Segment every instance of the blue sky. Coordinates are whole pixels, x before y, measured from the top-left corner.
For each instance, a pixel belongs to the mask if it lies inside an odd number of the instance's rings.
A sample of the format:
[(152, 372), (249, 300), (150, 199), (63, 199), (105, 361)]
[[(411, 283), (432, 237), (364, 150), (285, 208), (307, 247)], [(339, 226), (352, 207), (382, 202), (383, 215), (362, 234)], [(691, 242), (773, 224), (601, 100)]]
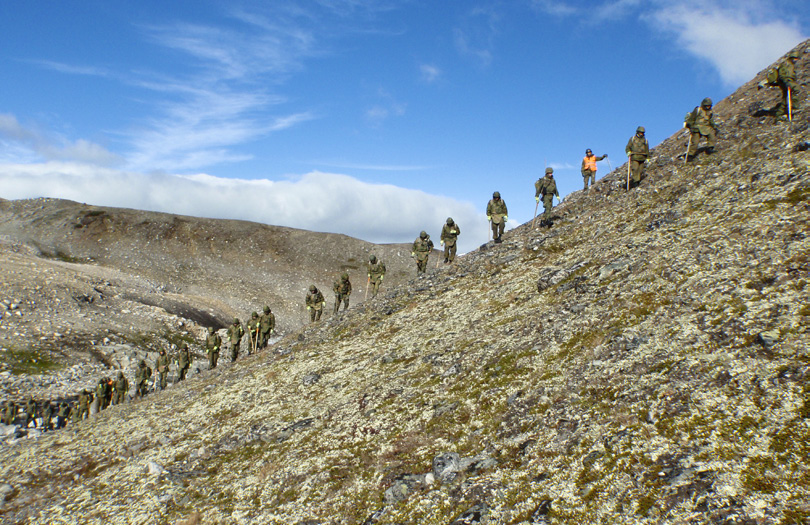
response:
[[(350, 235), (374, 242), (410, 242), (424, 229), (437, 238), (446, 216), (453, 216), (462, 227), (461, 248), (469, 251), (487, 240), (485, 206), (494, 189), (501, 192), (510, 209), (510, 227), (533, 218), (535, 179), (551, 164), (563, 195), (581, 189), (580, 162), (586, 147), (608, 155), (614, 168), (624, 162), (623, 147), (638, 125), (645, 125), (652, 145), (680, 129), (683, 115), (707, 95), (718, 101), (808, 36), (810, 21), (806, 0), (707, 0), (699, 3), (676, 0), (613, 0), (597, 1), (515, 0), (498, 2), (405, 0), (216, 1), (58, 1), (0, 2), (0, 62), (3, 90), (0, 109), (0, 197), (12, 199), (48, 196), (90, 203), (210, 217), (233, 218)], [(608, 172), (607, 162), (600, 162), (600, 177)]]

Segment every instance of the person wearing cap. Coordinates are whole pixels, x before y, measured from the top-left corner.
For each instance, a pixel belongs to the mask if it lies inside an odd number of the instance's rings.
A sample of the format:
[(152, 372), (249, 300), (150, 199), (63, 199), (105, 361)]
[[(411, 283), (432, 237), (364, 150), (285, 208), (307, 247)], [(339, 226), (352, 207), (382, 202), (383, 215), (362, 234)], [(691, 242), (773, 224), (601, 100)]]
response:
[(343, 273), (340, 277), (333, 282), (333, 291), (335, 295), (334, 314), (339, 314), (341, 302), (344, 304), (344, 312), (348, 309), (350, 296), (352, 291), (352, 285), (351, 285), (348, 273)]
[(267, 346), (270, 336), (274, 333), (275, 327), (275, 317), (269, 306), (265, 305), (263, 309), (263, 313), (260, 317), (260, 325), (259, 348), (263, 348)]
[(228, 328), (227, 333), (227, 337), (230, 343), (231, 349), (231, 362), (235, 361), (238, 357), (242, 339), (245, 333), (245, 331), (239, 319), (235, 317), (232, 324)]
[(411, 256), (415, 258), (417, 263), (417, 274), (426, 273), (429, 255), (433, 249), (434, 245), (426, 231), (421, 231), (419, 237), (414, 241)]
[(386, 270), (385, 264), (374, 255), (369, 256), (368, 273), (368, 281), (372, 291), (372, 298), (377, 295), (385, 274)]
[(691, 131), (691, 136), (686, 160), (691, 161), (696, 157), (701, 137), (706, 137), (707, 141), (707, 146), (705, 150), (706, 154), (713, 154), (716, 143), (716, 126), (713, 120), (712, 103), (712, 99), (707, 97), (702, 100), (701, 105), (697, 107), (691, 112), (687, 114), (683, 126)]
[(460, 233), (460, 228), (451, 217), (448, 217), (445, 224), (443, 226), (440, 238), (440, 244), (444, 246), (444, 263), (453, 263), (457, 249), (457, 238)]
[(559, 199), (559, 195), (555, 180), (553, 176), (553, 170), (550, 166), (545, 169), (545, 176), (537, 180), (535, 184), (536, 192), (536, 203), (542, 197), (544, 208), (543, 218), (540, 225), (544, 225), (550, 228), (552, 224), (551, 219), (551, 211), (553, 207), (553, 199), (555, 195)]
[(205, 346), (209, 357), (209, 369), (216, 369), (220, 348), (222, 344), (222, 340), (213, 327), (208, 327), (208, 335), (205, 342)]
[(800, 52), (794, 48), (773, 72), (768, 74), (768, 80), (760, 83), (758, 87), (764, 87), (764, 85), (779, 86), (781, 93), (781, 98), (780, 102), (775, 109), (775, 116), (782, 118), (787, 118), (788, 114), (788, 90), (790, 90), (790, 104), (792, 111), (796, 111), (796, 90), (797, 84), (796, 79), (795, 64), (799, 57)]
[(630, 183), (631, 188), (638, 186), (644, 177), (644, 168), (649, 159), (649, 145), (645, 135), (646, 131), (643, 126), (639, 126), (636, 131), (635, 135), (629, 139), (625, 149), (630, 166), (630, 170), (632, 179)]
[(486, 211), (488, 221), (490, 221), (493, 235), (493, 239), (496, 244), (501, 242), (501, 235), (503, 234), (508, 217), (508, 211), (505, 202), (502, 200), (499, 192), (495, 191), (487, 206)]
[(590, 148), (585, 151), (585, 156), (582, 161), (581, 166), (581, 172), (584, 182), (584, 190), (587, 191), (589, 187), (589, 179), (591, 187), (595, 184), (597, 168), (597, 162), (607, 158), (607, 154), (600, 156), (595, 156)]
[(184, 342), (181, 346), (178, 356), (178, 380), (181, 381), (185, 379), (188, 370), (189, 370), (191, 362), (191, 356), (189, 351), (188, 344)]
[(248, 356), (257, 351), (260, 328), (260, 319), (257, 311), (253, 311), (250, 318), (247, 322), (247, 330), (249, 342), (248, 349)]
[(310, 320), (313, 322), (320, 320), (322, 313), (325, 300), (323, 294), (319, 291), (315, 285), (311, 285), (305, 300), (306, 307), (310, 314)]
[(170, 364), (170, 359), (165, 350), (161, 349), (158, 357), (156, 363), (156, 368), (158, 372), (158, 385), (161, 390), (165, 389), (167, 385), (167, 381)]

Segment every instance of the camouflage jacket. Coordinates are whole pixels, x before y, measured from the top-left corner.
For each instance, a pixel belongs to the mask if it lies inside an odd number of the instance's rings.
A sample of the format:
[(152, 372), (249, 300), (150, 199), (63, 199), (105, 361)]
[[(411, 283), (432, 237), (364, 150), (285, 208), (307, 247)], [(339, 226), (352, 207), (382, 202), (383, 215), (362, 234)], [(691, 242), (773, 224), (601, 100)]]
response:
[(314, 307), (316, 309), (321, 309), (325, 301), (323, 294), (319, 290), (314, 293), (310, 292), (309, 291), (306, 297), (306, 306), (310, 307)]
[(628, 142), (625, 149), (626, 154), (630, 157), (631, 160), (639, 162), (647, 160), (649, 156), (649, 145), (647, 139), (640, 137), (636, 134), (631, 137)]
[(244, 335), (245, 331), (241, 323), (236, 323), (229, 326), (227, 331), (227, 335), (229, 340), (232, 344), (240, 342)]
[(191, 360), (189, 350), (186, 348), (182, 348), (179, 353), (178, 358), (178, 364), (179, 368), (183, 369), (187, 368), (190, 364)]
[(386, 268), (383, 262), (378, 260), (378, 262), (374, 264), (368, 263), (368, 275), (371, 280), (376, 282), (378, 280), (385, 274)]
[(258, 316), (254, 318), (252, 316), (247, 323), (247, 329), (252, 339), (255, 339), (255, 335), (260, 329), (260, 319)]
[(500, 198), (497, 202), (495, 199), (491, 199), (487, 206), (486, 212), (487, 216), (491, 217), (492, 223), (498, 224), (502, 222), (504, 216), (508, 216), (508, 212), (507, 207), (504, 200)]
[(440, 240), (444, 241), (445, 245), (452, 246), (456, 244), (457, 238), (460, 233), (460, 229), (457, 223), (452, 224), (454, 225), (449, 225), (445, 224), (442, 229)]
[(152, 374), (152, 370), (148, 366), (140, 367), (140, 365), (136, 371), (135, 380), (138, 385), (146, 383)]
[(262, 334), (267, 333), (275, 328), (275, 318), (274, 313), (270, 312), (268, 313), (264, 313), (259, 317), (260, 324), (260, 328)]
[(559, 197), (555, 179), (551, 177), (544, 177), (539, 179), (535, 184), (536, 192), (536, 197), (540, 196), (553, 195)]
[(417, 259), (421, 261), (427, 258), (429, 254), (433, 249), (433, 243), (428, 236), (427, 238), (423, 239), (419, 237), (414, 241), (412, 250), (416, 255)]
[(129, 388), (129, 383), (126, 377), (121, 377), (116, 380), (115, 385), (115, 391), (121, 393), (126, 394)]
[(713, 112), (698, 106), (688, 115), (685, 123), (692, 132), (698, 132), (702, 135), (708, 135), (711, 130), (716, 130), (716, 126), (713, 119)]
[(782, 83), (794, 90), (795, 88), (796, 76), (794, 64), (789, 60), (785, 60), (778, 66), (778, 82)]
[(336, 295), (340, 294), (341, 295), (350, 295), (352, 290), (351, 282), (348, 280), (339, 279), (333, 282), (333, 290)]
[(221, 346), (222, 341), (219, 335), (216, 332), (212, 334), (209, 334), (206, 339), (205, 344), (208, 353), (214, 353), (218, 352)]

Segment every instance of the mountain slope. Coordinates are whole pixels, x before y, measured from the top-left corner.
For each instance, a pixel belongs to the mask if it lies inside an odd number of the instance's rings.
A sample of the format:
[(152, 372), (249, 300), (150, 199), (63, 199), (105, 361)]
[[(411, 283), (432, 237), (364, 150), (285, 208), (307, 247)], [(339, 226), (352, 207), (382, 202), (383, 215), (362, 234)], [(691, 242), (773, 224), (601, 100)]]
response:
[[(602, 179), (591, 192), (573, 194), (557, 210), (553, 229), (531, 230), (529, 224), (508, 233), (502, 245), (487, 245), (450, 268), (421, 277), (340, 317), (290, 334), (265, 353), (201, 375), (169, 391), (117, 408), (26, 446), (0, 452), (7, 493), (3, 516), (9, 523), (147, 523), (379, 523), (459, 524), (464, 523), (806, 523), (810, 515), (810, 386), (809, 288), (810, 163), (804, 147), (810, 136), (803, 100), (791, 126), (761, 111), (774, 103), (774, 90), (754, 91), (758, 76), (714, 108), (722, 127), (717, 153), (684, 166), (685, 138), (680, 131), (655, 148), (648, 177), (636, 191), (624, 192), (624, 167)], [(798, 64), (799, 78), (808, 79), (809, 61), (805, 53)]]

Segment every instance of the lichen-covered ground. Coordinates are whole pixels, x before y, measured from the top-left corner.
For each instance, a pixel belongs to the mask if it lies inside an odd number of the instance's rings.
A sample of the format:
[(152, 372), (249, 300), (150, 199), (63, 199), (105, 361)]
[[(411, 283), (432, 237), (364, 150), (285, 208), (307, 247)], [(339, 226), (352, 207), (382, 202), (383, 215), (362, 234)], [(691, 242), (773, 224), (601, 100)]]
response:
[[(810, 521), (810, 287), (810, 154), (799, 147), (810, 139), (810, 112), (799, 111), (793, 124), (779, 122), (762, 110), (774, 104), (774, 91), (754, 91), (756, 79), (714, 108), (722, 125), (718, 152), (683, 166), (686, 138), (679, 133), (657, 147), (642, 187), (625, 193), (622, 166), (588, 193), (571, 195), (557, 210), (554, 228), (533, 230), (527, 224), (447, 268), (414, 280), (344, 314), (286, 337), (267, 352), (200, 375), (179, 386), (124, 407), (114, 407), (70, 429), (0, 453), (5, 490), (4, 521), (24, 523), (510, 524), (545, 523), (802, 524)], [(802, 56), (799, 71), (807, 78), (809, 58)]]

